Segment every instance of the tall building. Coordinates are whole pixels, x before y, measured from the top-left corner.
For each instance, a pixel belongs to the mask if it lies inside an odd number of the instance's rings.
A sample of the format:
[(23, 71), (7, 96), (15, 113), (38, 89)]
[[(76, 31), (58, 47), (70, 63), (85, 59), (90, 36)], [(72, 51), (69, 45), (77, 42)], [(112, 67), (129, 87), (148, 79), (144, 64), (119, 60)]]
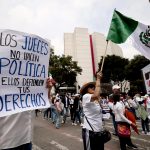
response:
[[(106, 47), (106, 39), (104, 35), (100, 33), (94, 32), (93, 34), (89, 34), (87, 28), (75, 28), (74, 32), (72, 33), (64, 33), (64, 53), (66, 56), (68, 55), (72, 56), (73, 60), (78, 62), (78, 67), (79, 65), (82, 69), (82, 74), (77, 76), (77, 85), (81, 86), (85, 83), (90, 81), (94, 81), (94, 76), (98, 68), (98, 63), (100, 62), (101, 56), (104, 56)], [(115, 55), (123, 57), (123, 53), (120, 47), (117, 45), (111, 42), (109, 42), (107, 49), (106, 55)]]

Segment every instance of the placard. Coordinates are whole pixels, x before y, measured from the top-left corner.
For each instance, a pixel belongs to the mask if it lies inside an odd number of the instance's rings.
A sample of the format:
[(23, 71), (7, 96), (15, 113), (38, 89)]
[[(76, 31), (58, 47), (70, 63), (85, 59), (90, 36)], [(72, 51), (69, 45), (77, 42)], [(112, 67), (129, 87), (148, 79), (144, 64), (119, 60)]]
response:
[(48, 76), (48, 70), (50, 51), (50, 47), (49, 42), (42, 38), (38, 36), (21, 32), (10, 30), (0, 30), (0, 117), (1, 117), (21, 112), (29, 110), (39, 109), (46, 108), (50, 106), (48, 98), (48, 89), (46, 89), (46, 80)]

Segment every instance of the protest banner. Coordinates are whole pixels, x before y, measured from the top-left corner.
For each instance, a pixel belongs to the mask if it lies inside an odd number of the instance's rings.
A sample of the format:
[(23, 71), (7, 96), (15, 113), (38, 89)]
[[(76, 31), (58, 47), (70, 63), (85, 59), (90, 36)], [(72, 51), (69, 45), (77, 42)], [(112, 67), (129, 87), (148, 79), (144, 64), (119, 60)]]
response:
[(150, 64), (146, 66), (142, 69), (142, 71), (144, 80), (147, 93), (148, 94), (150, 94)]
[(1, 117), (21, 112), (29, 110), (39, 109), (46, 108), (50, 106), (48, 98), (48, 89), (46, 89), (46, 80), (48, 76), (48, 70), (50, 51), (50, 47), (49, 42), (42, 38), (38, 36), (21, 32), (10, 30), (0, 30), (0, 90), (0, 117)]

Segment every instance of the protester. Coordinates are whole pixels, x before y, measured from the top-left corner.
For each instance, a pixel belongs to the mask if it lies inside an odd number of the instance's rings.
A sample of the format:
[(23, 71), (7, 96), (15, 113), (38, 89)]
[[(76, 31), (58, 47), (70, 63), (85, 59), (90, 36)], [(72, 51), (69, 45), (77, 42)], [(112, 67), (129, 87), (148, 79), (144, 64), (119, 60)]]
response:
[(80, 124), (80, 126), (84, 125), (81, 123), (80, 112), (79, 114), (80, 108), (80, 100), (79, 96), (81, 96), (79, 94), (75, 94), (74, 97), (73, 111), (73, 116), (72, 125), (77, 125), (77, 123), (75, 121), (77, 118)]
[[(116, 94), (114, 94), (113, 97), (114, 106), (114, 110), (113, 110), (115, 115), (115, 119), (117, 126), (122, 123), (126, 123), (127, 125), (128, 126), (133, 125), (131, 126), (136, 127), (135, 123), (132, 122), (125, 117), (125, 108), (124, 104), (120, 101), (120, 95)], [(130, 147), (129, 148), (135, 149), (138, 147), (136, 146), (132, 143), (130, 135), (129, 137), (123, 137), (118, 134), (118, 131), (117, 133), (119, 138), (120, 146), (121, 150), (127, 150), (126, 146)]]
[(110, 95), (109, 96), (109, 101), (108, 105), (110, 109), (110, 115), (111, 113), (113, 123), (114, 129), (113, 135), (117, 136), (117, 126), (115, 121), (115, 117), (113, 109), (114, 109), (113, 96), (115, 94), (120, 95), (120, 86), (118, 86), (117, 84), (112, 86), (112, 92), (114, 92)]
[(137, 103), (135, 101), (132, 97), (133, 96), (128, 95), (126, 101), (126, 107), (131, 111), (132, 111), (136, 119), (137, 117), (136, 116), (136, 112), (135, 111), (138, 107)]
[(137, 105), (137, 109), (135, 110), (136, 116), (137, 121), (139, 118), (140, 120), (140, 113), (139, 109), (140, 111), (139, 104), (139, 103), (142, 99), (140, 94), (135, 94), (134, 98), (134, 102), (135, 101)]
[(150, 95), (146, 94), (145, 96), (146, 100), (146, 106), (148, 114), (149, 121), (150, 119)]
[[(33, 129), (32, 120), (32, 116), (34, 116), (34, 111), (27, 111), (23, 112), (15, 114), (9, 116), (1, 117), (0, 120), (0, 149), (2, 150), (6, 149), (4, 150), (31, 150), (32, 148), (32, 133)], [(46, 82), (48, 90), (48, 96), (50, 99), (50, 92), (52, 87), (52, 83), (51, 83), (50, 79), (47, 79), (47, 82)]]
[(56, 119), (57, 113), (55, 105), (56, 96), (52, 96), (51, 101), (51, 120), (54, 125), (56, 123)]
[(85, 116), (84, 117), (84, 122), (82, 132), (82, 136), (83, 140), (84, 150), (104, 150), (104, 146), (103, 137), (98, 137), (94, 136), (95, 131), (96, 132), (99, 132), (103, 130), (102, 121), (102, 111), (99, 103), (101, 90), (100, 85), (100, 81), (103, 73), (99, 72), (97, 74), (96, 84), (95, 82), (91, 82), (84, 84), (81, 88), (80, 93), (81, 93), (83, 97), (82, 96), (83, 111)]
[(70, 110), (70, 102), (69, 97), (67, 92), (65, 95), (65, 96), (62, 97), (62, 103), (64, 104), (63, 113), (63, 118), (62, 123), (65, 123), (66, 121), (67, 116), (69, 116)]
[(108, 104), (110, 111), (110, 115), (112, 116), (112, 120), (114, 128), (113, 135), (117, 136), (117, 126), (115, 121), (115, 117), (113, 109), (114, 109), (113, 98), (113, 94), (109, 95), (109, 99), (108, 97), (109, 101)]
[(142, 129), (143, 130), (142, 133), (149, 135), (150, 135), (149, 124), (148, 115), (148, 111), (147, 113), (146, 107), (144, 103), (144, 99), (141, 99), (141, 101), (139, 101), (139, 106), (138, 110), (140, 119), (141, 119), (141, 123)]
[(63, 110), (62, 107), (61, 103), (61, 99), (60, 98), (56, 98), (55, 102), (54, 102), (56, 109), (56, 122), (55, 123), (56, 129), (59, 129), (61, 125), (61, 114)]
[(69, 99), (70, 101), (70, 112), (71, 122), (73, 119), (73, 115), (74, 111), (73, 108), (74, 100), (72, 96), (71, 95)]
[(35, 116), (38, 117), (38, 114), (39, 110), (37, 109), (35, 109)]

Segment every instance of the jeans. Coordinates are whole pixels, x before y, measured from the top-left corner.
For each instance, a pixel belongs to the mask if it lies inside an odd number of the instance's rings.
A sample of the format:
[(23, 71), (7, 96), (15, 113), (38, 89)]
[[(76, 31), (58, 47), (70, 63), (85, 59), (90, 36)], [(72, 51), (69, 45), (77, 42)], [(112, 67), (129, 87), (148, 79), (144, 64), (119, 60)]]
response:
[(60, 128), (61, 124), (61, 117), (60, 112), (56, 111), (56, 121), (55, 125), (57, 129)]
[[(146, 133), (149, 132), (149, 121), (147, 117), (146, 120), (141, 119), (142, 130)], [(146, 127), (146, 131), (145, 129)]]
[(69, 114), (69, 107), (64, 107), (63, 112), (63, 118), (65, 124), (66, 119)]
[(53, 104), (51, 107), (51, 119), (54, 124), (56, 121), (57, 116), (57, 112), (55, 106)]
[(116, 135), (117, 133), (117, 124), (115, 120), (115, 115), (112, 113), (111, 113), (113, 124), (115, 132)]
[(44, 112), (44, 118), (48, 119), (51, 118), (51, 113), (50, 108), (47, 108)]
[(81, 124), (81, 120), (79, 110), (74, 110), (73, 117), (73, 124), (75, 122), (76, 116), (77, 118), (78, 119), (80, 124)]

